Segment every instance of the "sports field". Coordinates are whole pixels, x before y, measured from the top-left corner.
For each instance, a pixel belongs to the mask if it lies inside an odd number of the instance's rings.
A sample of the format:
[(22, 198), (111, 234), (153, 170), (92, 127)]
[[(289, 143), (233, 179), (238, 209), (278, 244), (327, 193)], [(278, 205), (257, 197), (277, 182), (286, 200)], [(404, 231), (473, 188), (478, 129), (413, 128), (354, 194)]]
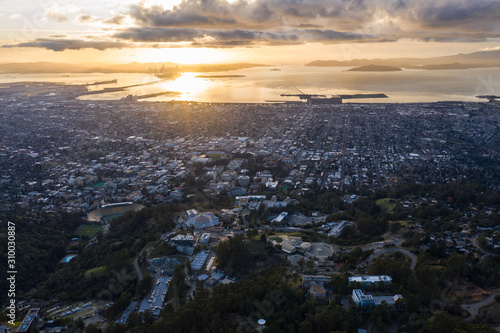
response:
[(101, 230), (105, 227), (101, 224), (83, 224), (76, 230), (75, 234), (80, 237), (86, 236), (85, 237), (91, 238)]
[(125, 214), (129, 211), (137, 211), (145, 207), (139, 204), (127, 203), (108, 205), (95, 210), (89, 213), (87, 217), (88, 221), (93, 222), (108, 222), (114, 218)]

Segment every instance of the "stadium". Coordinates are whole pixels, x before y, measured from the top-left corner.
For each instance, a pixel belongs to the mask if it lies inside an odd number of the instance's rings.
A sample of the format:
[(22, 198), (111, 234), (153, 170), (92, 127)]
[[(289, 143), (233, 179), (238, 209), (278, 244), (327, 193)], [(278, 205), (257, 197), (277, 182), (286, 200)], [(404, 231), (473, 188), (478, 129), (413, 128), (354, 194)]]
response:
[(131, 202), (126, 202), (122, 203), (119, 203), (104, 205), (100, 208), (92, 211), (93, 212), (88, 213), (87, 217), (88, 221), (93, 222), (106, 223), (117, 217), (124, 215), (129, 211), (136, 211), (140, 210), (145, 207), (139, 204), (135, 204)]
[(218, 225), (219, 223), (218, 217), (210, 213), (199, 213), (195, 210), (190, 210), (186, 212), (188, 217), (186, 223), (187, 227), (192, 226), (196, 229), (202, 229), (213, 226)]

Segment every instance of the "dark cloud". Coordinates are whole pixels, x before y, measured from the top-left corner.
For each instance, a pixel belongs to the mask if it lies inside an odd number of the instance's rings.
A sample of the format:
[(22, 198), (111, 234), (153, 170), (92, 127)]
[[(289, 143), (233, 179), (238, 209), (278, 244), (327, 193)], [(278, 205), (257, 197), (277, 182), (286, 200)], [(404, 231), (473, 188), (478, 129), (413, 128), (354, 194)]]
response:
[(223, 47), (249, 45), (283, 45), (296, 44), (310, 42), (322, 42), (327, 43), (336, 42), (374, 40), (382, 41), (381, 37), (370, 35), (365, 35), (348, 32), (340, 32), (331, 30), (309, 29), (292, 29), (285, 31), (264, 31), (244, 29), (205, 29), (183, 28), (130, 28), (118, 33), (114, 35), (115, 38), (135, 42), (161, 43), (190, 42), (194, 46), (206, 46)]
[(122, 32), (115, 34), (114, 38), (129, 40), (135, 42), (192, 42), (196, 45), (206, 44), (221, 45), (245, 45), (262, 42), (272, 43), (274, 41), (286, 42), (287, 41), (299, 41), (299, 36), (295, 33), (289, 32), (258, 31), (238, 29), (233, 30), (215, 29), (172, 28), (131, 28)]
[(377, 42), (394, 41), (404, 38), (415, 40), (439, 42), (462, 41), (473, 42), (500, 37), (500, 2), (496, 0), (421, 0), (417, 1), (401, 0), (259, 0), (250, 1), (242, 0), (228, 2), (227, 0), (184, 0), (169, 10), (159, 5), (147, 6), (143, 2), (130, 6), (127, 11), (103, 20), (86, 14), (81, 15), (78, 19), (82, 23), (99, 22), (116, 26), (122, 25), (127, 17), (135, 23), (135, 27), (123, 28), (110, 36), (115, 39), (110, 42), (95, 42), (72, 40), (39, 39), (29, 43), (18, 44), (27, 47), (42, 47), (56, 50), (75, 49), (89, 47), (100, 49), (129, 46), (133, 42), (142, 42), (141, 47), (174, 47), (174, 44), (165, 45), (161, 43), (183, 43), (196, 47), (249, 47), (263, 45), (287, 45), (307, 43)]
[(204, 36), (201, 30), (189, 28), (147, 28), (131, 28), (119, 33), (115, 34), (116, 38), (128, 40), (135, 42), (176, 42), (191, 41), (195, 38), (200, 38)]
[(419, 10), (417, 18), (424, 26), (433, 27), (445, 27), (456, 28), (471, 23), (480, 28), (485, 23), (492, 23), (492, 21), (498, 24), (500, 23), (500, 2), (496, 1), (467, 1), (458, 3), (455, 1), (447, 1), (447, 2), (433, 6), (424, 7)]
[(369, 40), (374, 41), (379, 41), (379, 39), (375, 36), (362, 35), (355, 33), (345, 32), (341, 32), (330, 30), (307, 29), (309, 30), (304, 30), (307, 41), (316, 42), (326, 42), (357, 41)]
[(194, 27), (216, 26), (237, 24), (232, 17), (226, 15), (229, 11), (229, 9), (215, 6), (214, 1), (202, 1), (200, 6), (196, 5), (195, 1), (185, 1), (180, 6), (173, 10), (166, 10), (160, 6), (153, 6), (149, 8), (145, 7), (141, 4), (137, 5), (132, 5), (129, 14), (139, 25), (153, 27)]
[(370, 18), (372, 12), (362, 0), (353, 0), (349, 1), (339, 0), (257, 0), (253, 2), (239, 1), (231, 3), (223, 0), (186, 0), (172, 9), (165, 9), (158, 5), (147, 7), (142, 3), (130, 7), (129, 15), (141, 26), (156, 27), (172, 27), (176, 26), (191, 27), (219, 27), (231, 25), (235, 27), (267, 27), (290, 26), (302, 24), (315, 24), (314, 20), (323, 18), (328, 19), (338, 17), (343, 20), (351, 19), (359, 24)]
[[(163, 28), (174, 27), (197, 28), (212, 28), (268, 30), (273, 31), (292, 28), (324, 27), (325, 29), (340, 32), (370, 34), (370, 27), (375, 27), (380, 34), (387, 34), (382, 38), (391, 40), (398, 38), (419, 38), (420, 33), (424, 33), (426, 38), (441, 38), (441, 33), (449, 32), (449, 38), (457, 38), (453, 35), (458, 31), (479, 33), (481, 39), (487, 38), (500, 28), (500, 2), (496, 0), (466, 1), (450, 0), (423, 0), (410, 2), (406, 0), (256, 0), (252, 2), (238, 1), (230, 3), (224, 0), (184, 0), (178, 5), (168, 10), (160, 6), (147, 7), (142, 3), (132, 6), (128, 14), (140, 27)], [(385, 27), (377, 20), (384, 16), (387, 22)]]
[(23, 47), (30, 47), (43, 48), (55, 51), (73, 50), (77, 50), (91, 48), (99, 50), (114, 49), (119, 49), (123, 48), (130, 47), (130, 45), (125, 43), (120, 42), (104, 41), (90, 41), (71, 39), (59, 39), (39, 38), (34, 41), (12, 45), (3, 45), (2, 48)]

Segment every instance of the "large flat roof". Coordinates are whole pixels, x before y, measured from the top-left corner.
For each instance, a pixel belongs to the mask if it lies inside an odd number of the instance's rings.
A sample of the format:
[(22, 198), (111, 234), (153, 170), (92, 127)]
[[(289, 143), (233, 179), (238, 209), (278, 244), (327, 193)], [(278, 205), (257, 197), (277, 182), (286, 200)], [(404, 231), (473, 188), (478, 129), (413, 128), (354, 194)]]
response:
[(39, 312), (40, 308), (32, 308), (23, 320), (17, 331), (18, 332), (28, 332), (32, 325), (32, 324), (37, 317), (37, 316)]
[(390, 276), (386, 275), (379, 275), (377, 276), (356, 276), (350, 277), (348, 278), (349, 282), (372, 283), (383, 282), (388, 283), (392, 282), (392, 278)]
[(151, 310), (154, 316), (159, 316), (160, 312), (161, 312), (168, 288), (168, 283), (173, 278), (169, 277), (159, 277), (156, 281), (156, 283), (152, 291), (149, 295), (145, 297), (139, 308), (139, 312), (143, 312), (147, 310)]
[(196, 255), (196, 256), (191, 264), (192, 269), (195, 270), (199, 270), (202, 268), (210, 254), (209, 253), (208, 251), (204, 251), (200, 253)]

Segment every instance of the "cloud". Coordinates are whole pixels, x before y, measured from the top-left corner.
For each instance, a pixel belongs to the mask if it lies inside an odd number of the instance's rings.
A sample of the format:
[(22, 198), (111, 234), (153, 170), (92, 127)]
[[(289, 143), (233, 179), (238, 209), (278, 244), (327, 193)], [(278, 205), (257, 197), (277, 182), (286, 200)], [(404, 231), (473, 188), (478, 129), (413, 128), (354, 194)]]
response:
[[(136, 22), (139, 26), (160, 27), (196, 27), (217, 26), (237, 23), (234, 19), (229, 16), (229, 9), (216, 4), (216, 1), (204, 1), (198, 6), (194, 5), (194, 1), (189, 1), (181, 3), (181, 7), (175, 7), (174, 10), (165, 10), (163, 7), (156, 5), (149, 8), (144, 7), (142, 3), (138, 5), (132, 5), (129, 14)], [(209, 8), (207, 4), (211, 5)]]
[(90, 23), (100, 21), (100, 19), (98, 18), (96, 18), (90, 15), (85, 13), (85, 14), (80, 15), (77, 20), (81, 23)]
[(58, 52), (66, 50), (75, 50), (86, 49), (90, 48), (99, 50), (114, 49), (120, 49), (130, 47), (134, 47), (126, 43), (110, 41), (92, 41), (72, 39), (57, 39), (43, 38), (39, 38), (34, 41), (11, 45), (2, 45), (3, 48), (11, 48), (16, 47), (27, 48), (31, 47), (40, 48), (51, 50)]
[(491, 47), (479, 49), (478, 51), (500, 51), (500, 46), (495, 46), (497, 47)]
[(106, 24), (121, 25), (124, 21), (126, 18), (126, 16), (122, 14), (116, 14), (110, 18), (103, 21)]
[(166, 9), (158, 5), (147, 7), (142, 2), (136, 5), (132, 5), (128, 14), (132, 17), (139, 26), (148, 27), (210, 27), (261, 28), (265, 27), (272, 28), (305, 24), (317, 25), (316, 20), (321, 19), (339, 18), (338, 25), (349, 19), (351, 24), (355, 22), (360, 27), (363, 22), (369, 19), (372, 13), (371, 7), (366, 5), (363, 0), (256, 0), (252, 2), (240, 1), (230, 2), (223, 0), (185, 0), (171, 9)]
[(13, 20), (18, 19), (22, 18), (20, 17), (22, 16), (18, 13), (14, 13), (16, 14), (11, 14), (8, 18)]
[(386, 30), (376, 31), (386, 35), (386, 39), (403, 38), (420, 38), (422, 32), (425, 38), (447, 38), (441, 34), (448, 34), (450, 39), (457, 38), (456, 31), (476, 33), (478, 40), (496, 36), (495, 31), (500, 31), (500, 3), (496, 0), (468, 1), (446, 0), (421, 0), (417, 2), (405, 0), (349, 0), (256, 0), (252, 2), (241, 1), (231, 2), (224, 0), (184, 0), (170, 10), (158, 5), (148, 7), (142, 2), (130, 7), (129, 14), (138, 27), (158, 27), (213, 28), (271, 30), (288, 29), (294, 27), (300, 29), (308, 29), (312, 27), (323, 27), (324, 29), (348, 33), (360, 33), (367, 32), (368, 27), (381, 27), (379, 20), (381, 17), (385, 18)]
[(61, 22), (67, 21), (68, 19), (65, 15), (61, 13), (48, 10), (47, 12), (46, 10), (46, 14), (49, 19), (54, 21)]
[(301, 44), (309, 42), (331, 43), (336, 42), (347, 42), (386, 41), (389, 39), (374, 35), (362, 34), (350, 32), (342, 32), (331, 30), (309, 29), (289, 29), (285, 31), (275, 30), (228, 29), (167, 28), (141, 27), (132, 27), (124, 30), (115, 34), (113, 37), (120, 40), (126, 40), (131, 42), (154, 43), (191, 43), (191, 46), (218, 47), (250, 46), (253, 45), (288, 45)]
[[(73, 47), (66, 38), (59, 41), (39, 39), (25, 44), (57, 50), (70, 48), (97, 47), (110, 48), (106, 45), (130, 45), (134, 42), (140, 42), (142, 47), (174, 47), (173, 42), (198, 47), (225, 47), (271, 45), (290, 45), (308, 43), (340, 43), (383, 42), (404, 39), (438, 42), (477, 42), (500, 37), (500, 2), (496, 0), (422, 0), (418, 1), (400, 0), (242, 0), (235, 1), (220, 0), (183, 0), (169, 10), (160, 5), (147, 6), (143, 1), (130, 6), (125, 11), (103, 19), (84, 13), (76, 19), (82, 23), (95, 23), (113, 39), (108, 42), (101, 41), (96, 44), (87, 40), (71, 40)], [(65, 19), (54, 12), (51, 19)], [(102, 23), (112, 27), (103, 27)]]
[(489, 24), (495, 22), (498, 24), (500, 20), (500, 3), (497, 1), (487, 1), (464, 1), (466, 2), (447, 1), (441, 4), (425, 6), (420, 9), (417, 14), (417, 18), (421, 22), (423, 26), (432, 27), (444, 27), (455, 28), (470, 24), (471, 23), (477, 25), (481, 30), (484, 23)]

